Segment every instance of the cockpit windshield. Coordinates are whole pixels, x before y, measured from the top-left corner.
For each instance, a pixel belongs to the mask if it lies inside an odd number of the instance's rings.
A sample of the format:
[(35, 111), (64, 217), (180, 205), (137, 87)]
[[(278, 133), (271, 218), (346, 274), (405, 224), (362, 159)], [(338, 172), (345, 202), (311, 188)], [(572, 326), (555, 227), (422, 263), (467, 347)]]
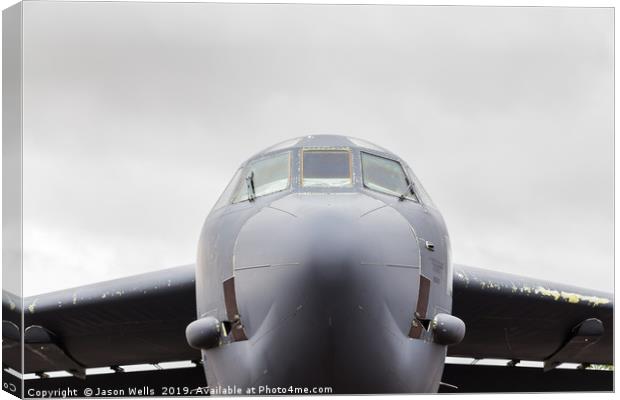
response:
[(278, 155), (266, 157), (252, 162), (246, 167), (244, 179), (241, 179), (238, 185), (236, 194), (233, 200), (234, 203), (284, 190), (289, 187), (290, 179), (290, 153), (286, 152)]
[(410, 182), (403, 169), (400, 163), (394, 160), (374, 155), (369, 153), (361, 152), (362, 168), (363, 182), (365, 187), (377, 191), (413, 200), (418, 201), (414, 191), (415, 182)]
[(312, 150), (303, 150), (302, 171), (302, 186), (307, 187), (323, 187), (327, 188), (334, 187), (350, 186), (352, 183), (351, 160), (351, 152), (348, 150)]
[[(287, 151), (272, 153), (250, 161), (242, 168), (238, 170), (214, 207), (218, 209), (228, 204), (238, 203), (289, 189), (294, 184), (302, 188), (315, 188), (320, 192), (330, 192), (334, 188), (342, 188), (348, 192), (354, 186), (352, 149), (346, 147), (305, 147), (298, 153)], [(365, 188), (398, 197), (402, 200), (406, 199), (432, 206), (432, 202), (411, 170), (405, 163), (394, 159), (360, 150), (360, 154), (361, 183)], [(292, 170), (300, 172), (298, 177), (292, 175)]]

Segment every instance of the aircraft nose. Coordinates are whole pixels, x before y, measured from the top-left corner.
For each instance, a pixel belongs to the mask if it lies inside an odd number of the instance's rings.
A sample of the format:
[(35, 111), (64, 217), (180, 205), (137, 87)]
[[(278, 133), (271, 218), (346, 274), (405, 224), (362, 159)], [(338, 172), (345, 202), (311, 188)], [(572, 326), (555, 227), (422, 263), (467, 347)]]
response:
[[(334, 384), (346, 393), (369, 390), (360, 381), (374, 379), (378, 371), (389, 371), (394, 362), (409, 364), (414, 358), (414, 347), (424, 345), (419, 341), (412, 341), (408, 336), (414, 316), (420, 281), (420, 251), (414, 231), (406, 219), (391, 206), (358, 193), (347, 195), (293, 195), (262, 209), (242, 227), (235, 244), (233, 264), (236, 293), (240, 316), (252, 354), (247, 361), (255, 371), (269, 371), (255, 382)], [(436, 351), (425, 345), (426, 351)], [(271, 362), (277, 359), (277, 369)]]
[[(247, 298), (248, 308), (246, 312), (252, 321), (246, 325), (249, 331), (260, 331), (259, 322), (267, 318), (268, 304), (282, 312), (305, 308), (316, 307), (316, 315), (321, 318), (326, 311), (335, 307), (363, 308), (382, 312), (378, 309), (386, 304), (397, 313), (402, 330), (407, 331), (411, 315), (404, 317), (402, 305), (396, 307), (396, 298), (405, 294), (413, 307), (419, 281), (420, 263), (419, 248), (412, 228), (404, 217), (388, 205), (363, 195), (338, 195), (304, 196), (300, 194), (288, 198), (263, 209), (246, 223), (237, 238), (234, 254), (234, 271), (239, 298)], [(264, 303), (262, 309), (256, 303)]]
[(406, 219), (392, 207), (361, 194), (306, 196), (299, 194), (290, 196), (263, 209), (246, 223), (237, 238), (234, 253), (234, 272), (240, 309), (248, 333), (260, 335), (263, 323), (269, 318), (287, 318), (303, 309), (324, 322), (336, 318), (338, 313), (344, 314), (363, 309), (370, 313), (381, 314), (386, 307), (395, 318), (397, 329), (407, 333), (411, 323), (419, 283), (420, 267), (420, 251), (414, 231)]
[(314, 286), (315, 292), (321, 292), (325, 295), (343, 289), (347, 281), (352, 279), (355, 273), (354, 266), (360, 262), (358, 247), (360, 243), (359, 231), (356, 220), (349, 217), (344, 217), (328, 212), (305, 221), (303, 228), (307, 235), (305, 251), (299, 255), (302, 264), (307, 266), (305, 279), (307, 285)]

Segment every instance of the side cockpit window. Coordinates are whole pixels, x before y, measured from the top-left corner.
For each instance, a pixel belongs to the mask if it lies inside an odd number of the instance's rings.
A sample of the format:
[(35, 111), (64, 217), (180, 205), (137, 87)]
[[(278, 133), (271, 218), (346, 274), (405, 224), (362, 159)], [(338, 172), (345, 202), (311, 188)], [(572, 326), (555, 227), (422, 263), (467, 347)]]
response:
[(414, 191), (414, 184), (410, 182), (401, 165), (398, 161), (375, 155), (369, 153), (361, 152), (363, 183), (366, 188), (396, 196), (407, 198), (411, 200), (418, 201)]
[(242, 176), (237, 186), (237, 192), (232, 202), (235, 203), (281, 191), (287, 189), (290, 184), (290, 152), (270, 156), (250, 162), (245, 169), (245, 175)]
[(302, 169), (302, 186), (307, 187), (323, 187), (327, 188), (336, 187), (348, 186), (352, 185), (351, 158), (351, 152), (347, 150), (303, 150)]
[(415, 191), (417, 195), (424, 204), (431, 207), (436, 208), (430, 196), (423, 186), (421, 182), (413, 172), (409, 166), (405, 166), (408, 176), (411, 178), (415, 185)]
[(240, 179), (242, 175), (242, 169), (238, 169), (224, 191), (220, 196), (213, 209), (216, 210), (231, 203), (233, 195), (239, 186)]

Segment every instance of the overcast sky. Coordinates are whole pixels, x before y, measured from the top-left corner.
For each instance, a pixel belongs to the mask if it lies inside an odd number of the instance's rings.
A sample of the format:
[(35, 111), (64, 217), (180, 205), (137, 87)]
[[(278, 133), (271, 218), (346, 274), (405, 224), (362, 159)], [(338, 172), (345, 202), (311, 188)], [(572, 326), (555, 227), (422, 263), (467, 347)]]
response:
[(314, 133), (337, 133), (363, 138), (396, 152), (410, 164), (443, 213), (450, 232), (455, 262), (609, 291), (613, 290), (613, 9), (274, 5), (129, 3), (32, 3), (24, 3), (24, 293), (28, 295), (194, 262), (200, 228), (208, 212), (240, 163), (261, 149), (288, 138)]

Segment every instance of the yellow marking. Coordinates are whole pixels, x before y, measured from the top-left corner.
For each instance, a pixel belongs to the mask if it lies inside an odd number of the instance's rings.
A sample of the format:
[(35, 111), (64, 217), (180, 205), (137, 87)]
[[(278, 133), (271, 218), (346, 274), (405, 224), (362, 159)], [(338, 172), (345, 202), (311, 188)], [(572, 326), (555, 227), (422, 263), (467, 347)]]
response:
[(606, 298), (602, 298), (595, 296), (588, 296), (577, 293), (566, 292), (549, 289), (542, 287), (538, 287), (535, 289), (535, 293), (545, 296), (551, 297), (557, 301), (561, 299), (568, 302), (572, 304), (576, 304), (580, 302), (586, 302), (590, 304), (588, 305), (596, 306), (604, 304), (608, 304), (610, 300)]
[(37, 304), (38, 299), (35, 299), (28, 307), (29, 312), (32, 314), (35, 312), (36, 302)]
[(574, 304), (579, 303), (580, 299), (581, 296), (579, 294), (566, 292), (561, 292), (561, 295), (562, 299)]
[(535, 293), (540, 294), (544, 296), (552, 297), (557, 301), (561, 296), (560, 292), (555, 290), (552, 290), (541, 287), (537, 287), (535, 290)]
[(493, 282), (489, 282), (488, 285), (491, 288), (498, 289), (496, 290), (501, 290), (501, 286), (498, 284)]

